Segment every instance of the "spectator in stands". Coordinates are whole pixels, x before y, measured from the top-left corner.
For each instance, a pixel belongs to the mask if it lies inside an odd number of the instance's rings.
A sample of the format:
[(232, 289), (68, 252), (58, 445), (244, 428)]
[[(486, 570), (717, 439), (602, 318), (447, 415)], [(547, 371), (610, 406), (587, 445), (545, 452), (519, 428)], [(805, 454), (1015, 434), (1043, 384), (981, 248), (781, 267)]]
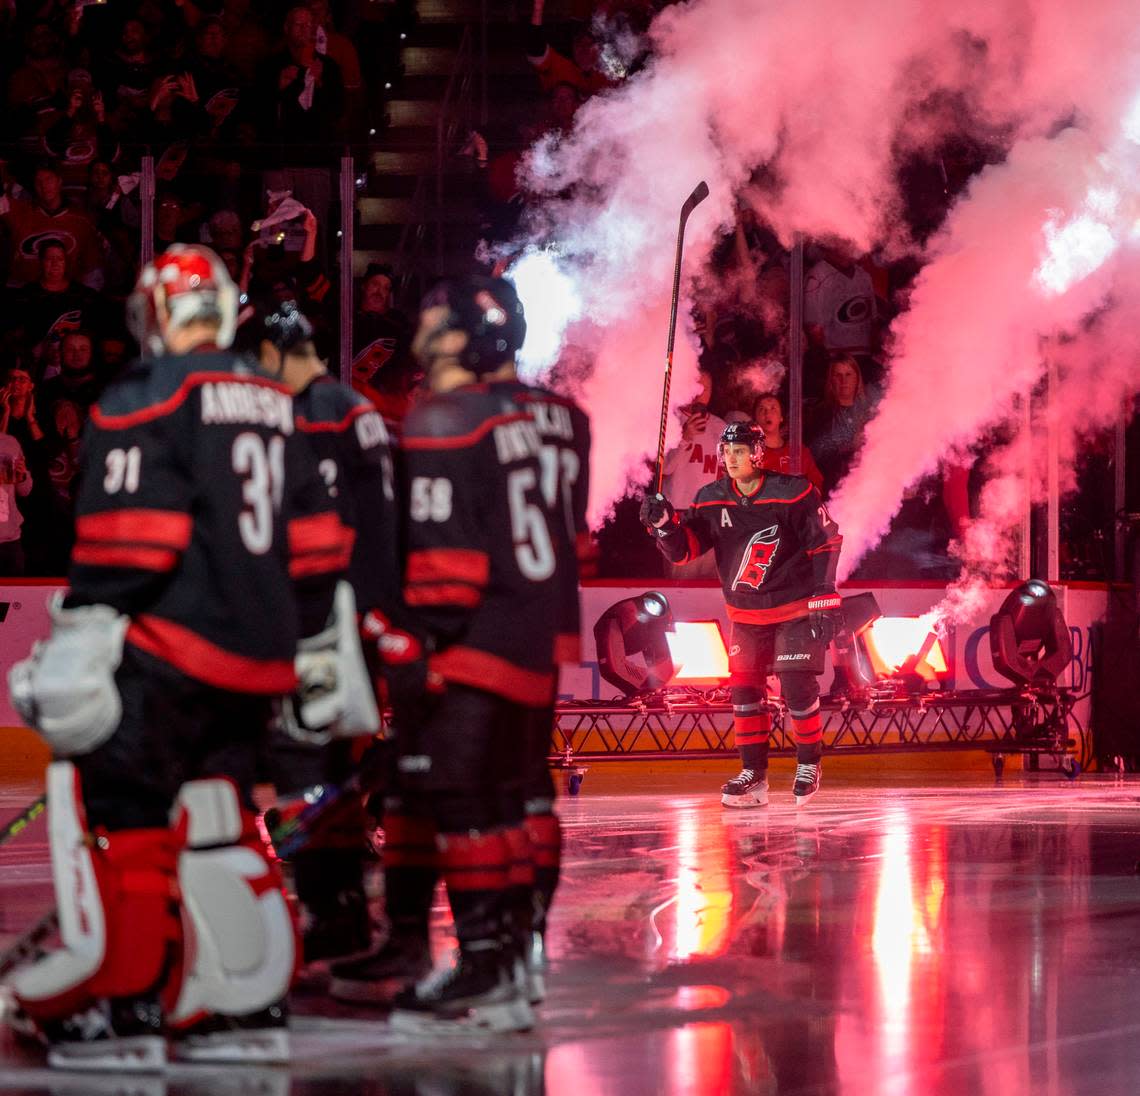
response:
[[(726, 424), (709, 410), (713, 384), (711, 374), (703, 369), (698, 372), (700, 391), (690, 403), (677, 409), (682, 422), (682, 439), (680, 444), (667, 452), (663, 464), (663, 493), (678, 511), (688, 508), (701, 487), (717, 478), (719, 472), (717, 447)], [(710, 553), (693, 563), (686, 564), (683, 570), (667, 564), (669, 575), (679, 578), (699, 578), (716, 577), (715, 561)]]
[(804, 325), (811, 343), (829, 354), (873, 355), (878, 348), (880, 324), (887, 312), (885, 276), (880, 276), (877, 286), (870, 261), (858, 259), (847, 241), (831, 238), (818, 246), (818, 259), (806, 272), (804, 284)]
[(63, 244), (54, 238), (49, 237), (41, 241), (37, 249), (38, 274), (36, 280), (12, 294), (12, 321), (22, 325), (26, 345), (33, 350), (37, 365), (37, 376), (42, 380), (58, 369), (61, 342), (66, 332), (84, 328), (92, 331), (100, 325), (104, 306), (98, 295), (88, 288), (70, 280), (68, 273), (68, 258)]
[(227, 41), (223, 20), (215, 16), (208, 16), (200, 20), (195, 30), (195, 48), (188, 70), (202, 105), (207, 135), (215, 141), (232, 137), (242, 98), (242, 76), (225, 56)]
[(862, 443), (863, 431), (874, 414), (878, 399), (878, 392), (865, 384), (858, 361), (852, 355), (840, 355), (829, 363), (822, 400), (812, 409), (805, 434), (829, 492), (836, 487), (849, 470)]
[(146, 110), (159, 73), (156, 61), (151, 51), (147, 29), (141, 19), (129, 17), (123, 23), (115, 50), (103, 66), (96, 71), (97, 82), (106, 100), (111, 126), (120, 134), (128, 134)]
[(51, 427), (46, 444), (46, 466), (49, 494), (45, 517), (46, 528), (37, 569), (46, 574), (62, 575), (66, 573), (74, 537), (74, 499), (75, 479), (78, 471), (80, 438), (88, 409), (67, 399), (60, 399), (53, 405), (50, 417)]
[(415, 369), (410, 352), (411, 328), (407, 318), (394, 305), (395, 274), (390, 266), (374, 263), (367, 268), (361, 285), (360, 304), (354, 327), (353, 387), (371, 400), (389, 421), (399, 423), (407, 412), (410, 395), (416, 379)]
[(32, 128), (40, 111), (46, 111), (64, 87), (68, 68), (61, 39), (49, 22), (37, 21), (30, 25), (25, 35), (22, 56), (22, 64), (11, 73), (8, 82), (8, 108), (19, 115), (14, 124), (22, 133)]
[(363, 101), (363, 85), (359, 58), (356, 48), (348, 37), (335, 29), (329, 0), (307, 0), (316, 26), (316, 50), (319, 55), (333, 60), (340, 68), (346, 100), (346, 118), (358, 119)]
[(587, 97), (613, 86), (616, 82), (599, 67), (599, 52), (597, 44), (587, 27), (580, 28), (574, 35), (570, 59), (553, 48), (547, 38), (543, 24), (545, 0), (534, 0), (526, 47), (527, 58), (536, 71), (543, 91), (549, 91), (560, 84), (568, 84)]
[(261, 94), (259, 132), (263, 139), (288, 146), (290, 161), (294, 163), (327, 163), (327, 147), (341, 134), (345, 108), (344, 84), (341, 68), (333, 58), (319, 55), (316, 49), (316, 23), (308, 6), (296, 3), (285, 16), (283, 48), (266, 59), (259, 72), (257, 86)]
[[(783, 405), (779, 397), (773, 393), (759, 396), (754, 405), (752, 420), (762, 427), (765, 437), (765, 452), (762, 468), (786, 474), (791, 474), (790, 446), (785, 433), (785, 415)], [(803, 444), (801, 452), (801, 473), (823, 494), (823, 476), (815, 461), (811, 449)]]
[(92, 85), (90, 73), (82, 69), (75, 69), (69, 72), (65, 102), (59, 116), (44, 135), (43, 142), (45, 148), (59, 163), (65, 189), (79, 191), (85, 188), (88, 165), (98, 158), (111, 162), (119, 156), (118, 140), (107, 123), (102, 93)]
[(54, 163), (45, 161), (38, 165), (33, 175), (33, 199), (12, 199), (8, 211), (0, 220), (7, 241), (8, 269), (8, 286), (20, 286), (40, 276), (38, 245), (49, 236), (62, 243), (74, 278), (97, 290), (103, 285), (102, 255), (93, 222), (86, 212), (64, 202), (61, 173)]
[(37, 399), (49, 422), (54, 419), (55, 404), (63, 400), (81, 409), (84, 415), (97, 398), (101, 388), (94, 360), (94, 341), (90, 332), (80, 329), (65, 333), (63, 337), (60, 354), (60, 373), (42, 382), (37, 386)]
[(31, 492), (33, 484), (22, 449), (17, 439), (0, 427), (0, 576), (15, 577), (25, 574), (25, 558), (21, 538), (23, 519), (16, 497), (25, 497)]
[(242, 86), (251, 87), (254, 83), (258, 68), (269, 52), (269, 38), (265, 30), (251, 10), (251, 0), (224, 0), (220, 19), (225, 36), (224, 58), (239, 74)]

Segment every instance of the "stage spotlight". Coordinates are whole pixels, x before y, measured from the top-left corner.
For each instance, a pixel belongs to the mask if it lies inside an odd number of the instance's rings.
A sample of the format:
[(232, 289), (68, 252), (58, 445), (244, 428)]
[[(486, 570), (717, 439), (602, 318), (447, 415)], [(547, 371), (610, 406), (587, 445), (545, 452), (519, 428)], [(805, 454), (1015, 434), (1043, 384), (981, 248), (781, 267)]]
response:
[(666, 640), (676, 669), (668, 684), (695, 686), (719, 686), (729, 679), (728, 654), (719, 622), (715, 620), (700, 621), (675, 621), (673, 631), (666, 633)]
[(1018, 685), (1052, 686), (1072, 658), (1072, 644), (1070, 632), (1057, 603), (1056, 595), (1044, 581), (1034, 579), (1024, 583), (1011, 592), (991, 619), (989, 629), (991, 655), (995, 670)]
[(949, 675), (949, 667), (942, 645), (933, 629), (934, 614), (915, 617), (884, 617), (874, 596), (870, 592), (844, 598), (841, 604), (845, 628), (835, 640), (833, 657), (836, 679), (833, 691), (839, 693), (865, 692), (876, 684), (887, 682), (901, 683), (924, 690), (931, 684), (938, 684)]
[(667, 637), (674, 627), (672, 612), (664, 595), (654, 590), (641, 595), (617, 602), (604, 612), (593, 628), (601, 677), (628, 696), (661, 688), (668, 684), (675, 671)]

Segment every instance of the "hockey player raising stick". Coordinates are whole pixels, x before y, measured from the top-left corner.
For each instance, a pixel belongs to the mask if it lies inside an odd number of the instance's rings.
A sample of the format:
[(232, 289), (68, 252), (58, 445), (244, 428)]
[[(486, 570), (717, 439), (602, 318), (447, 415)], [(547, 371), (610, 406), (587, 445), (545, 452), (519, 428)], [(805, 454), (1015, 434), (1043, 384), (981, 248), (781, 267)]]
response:
[(92, 412), (86, 437), (68, 596), (54, 608), (52, 637), (10, 673), (14, 706), (49, 742), (57, 759), (48, 769), (49, 834), (62, 946), (10, 978), (18, 1003), (47, 1041), (49, 1065), (80, 1070), (154, 1070), (166, 1064), (168, 1036), (180, 1058), (214, 1061), (277, 1060), (288, 1054), (283, 1001), (295, 970), (295, 931), (276, 870), (256, 832), (250, 795), (259, 749), (275, 697), (294, 692), (299, 636), (320, 633), (330, 613), (335, 577), (346, 567), (351, 540), (295, 431), (291, 395), (226, 349), (233, 339), (238, 294), (221, 261), (206, 248), (176, 245), (143, 270), (129, 306), (132, 327), (147, 357), (109, 388)]
[(640, 515), (666, 557), (677, 564), (691, 561), (713, 548), (732, 626), (729, 663), (735, 734), (743, 771), (722, 787), (722, 803), (727, 807), (763, 806), (768, 802), (767, 764), (770, 717), (765, 704), (766, 674), (775, 670), (791, 718), (798, 759), (793, 789), (797, 805), (804, 805), (820, 787), (822, 742), (818, 677), (823, 672), (825, 652), (838, 627), (840, 600), (834, 586), (841, 538), (817, 491), (805, 478), (762, 471), (764, 432), (753, 423), (731, 423), (723, 432), (718, 452), (727, 474), (697, 491), (692, 507), (679, 515), (661, 494), (644, 498)]

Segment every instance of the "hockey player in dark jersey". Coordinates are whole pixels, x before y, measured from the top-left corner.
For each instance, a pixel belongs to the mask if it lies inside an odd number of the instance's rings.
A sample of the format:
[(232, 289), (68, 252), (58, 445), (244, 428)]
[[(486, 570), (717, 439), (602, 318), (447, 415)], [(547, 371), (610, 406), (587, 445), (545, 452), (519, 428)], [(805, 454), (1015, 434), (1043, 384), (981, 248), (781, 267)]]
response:
[[(348, 572), (358, 613), (371, 620), (401, 620), (403, 610), (397, 505), (389, 438), (383, 419), (370, 402), (333, 378), (315, 351), (312, 326), (294, 301), (275, 302), (256, 313), (241, 341), (253, 349), (264, 372), (292, 392), (298, 431), (307, 438), (319, 474), (332, 495), (342, 520), (355, 536)], [(371, 943), (371, 927), (363, 881), (367, 816), (358, 797), (336, 811), (334, 823), (321, 827), (307, 846), (292, 857), (294, 889), (308, 916), (303, 935), (304, 960), (310, 962), (363, 952)], [(299, 726), (294, 718), (273, 735), (270, 774), (280, 796), (286, 799), (316, 785), (342, 785), (353, 771), (353, 741)]]
[(129, 305), (133, 328), (147, 356), (112, 385), (92, 411), (85, 445), (68, 595), (53, 607), (52, 637), (9, 675), (14, 704), (48, 741), (56, 757), (47, 775), (51, 841), (62, 947), (11, 976), (17, 1000), (49, 1044), (49, 1064), (71, 1069), (153, 1070), (165, 1064), (169, 1035), (180, 1058), (215, 1061), (280, 1059), (289, 1051), (282, 1003), (295, 969), (295, 931), (277, 870), (256, 831), (250, 789), (273, 698), (296, 689), (295, 659), (300, 637), (320, 631), (329, 615), (335, 579), (347, 564), (350, 539), (295, 432), (292, 397), (228, 351), (236, 318), (236, 290), (217, 256), (204, 248), (175, 246), (145, 268)]
[[(589, 551), (589, 531), (586, 518), (589, 484), (590, 428), (588, 416), (573, 400), (545, 388), (516, 381), (503, 381), (498, 384), (514, 392), (515, 403), (532, 414), (541, 439), (542, 497), (556, 545), (558, 596), (558, 621), (555, 639), (555, 662), (559, 665), (580, 662), (579, 559)], [(528, 844), (520, 858), (523, 876), (512, 889), (516, 947), (521, 947), (530, 1003), (537, 1004), (544, 998), (546, 962), (545, 935), (549, 913), (560, 875), (562, 837), (559, 819), (554, 810), (556, 792), (549, 765), (555, 698), (553, 689), (547, 702), (528, 713), (524, 836)], [(508, 281), (486, 279), (487, 288), (510, 309), (518, 307), (516, 292)], [(526, 859), (534, 866), (528, 874)]]
[(722, 787), (722, 803), (727, 807), (763, 806), (768, 802), (767, 764), (770, 717), (764, 702), (767, 673), (775, 671), (791, 718), (798, 759), (793, 791), (798, 806), (807, 803), (820, 786), (822, 741), (818, 677), (824, 670), (825, 652), (838, 627), (840, 599), (835, 589), (835, 574), (842, 540), (816, 489), (806, 479), (762, 470), (763, 431), (753, 423), (732, 423), (724, 430), (718, 451), (727, 474), (699, 490), (690, 509), (678, 514), (661, 494), (643, 499), (640, 519), (653, 533), (664, 556), (681, 565), (713, 548), (731, 623), (729, 662), (736, 742), (741, 755), (742, 772)]
[(524, 1030), (534, 1022), (512, 946), (511, 887), (529, 883), (523, 792), (529, 711), (549, 703), (554, 685), (554, 635), (558, 620), (557, 531), (552, 533), (542, 492), (542, 442), (532, 414), (515, 401), (513, 356), (524, 329), (521, 308), (489, 285), (476, 281), (444, 283), (425, 297), (413, 350), (425, 368), (431, 396), (415, 407), (406, 420), (403, 447), (408, 550), (404, 597), (430, 638), (427, 670), (442, 679), (443, 692), (425, 705), (421, 723), (398, 733), (400, 787), (405, 813), (395, 850), (410, 882), (419, 866), (419, 924), (405, 923), (403, 945), (427, 958), (427, 925), (435, 869), (447, 884), (459, 947), (456, 965), (410, 985), (395, 996), (391, 1022), (396, 1029), (416, 1031), (472, 1026), (501, 1031)]

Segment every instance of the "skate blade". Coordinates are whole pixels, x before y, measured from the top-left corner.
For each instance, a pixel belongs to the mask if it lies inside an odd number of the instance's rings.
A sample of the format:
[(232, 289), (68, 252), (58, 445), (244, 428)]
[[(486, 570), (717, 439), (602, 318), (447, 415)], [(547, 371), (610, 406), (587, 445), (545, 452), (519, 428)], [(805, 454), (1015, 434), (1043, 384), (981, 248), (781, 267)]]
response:
[(818, 788), (808, 794), (802, 796), (798, 795), (794, 796), (797, 807), (801, 807), (806, 806), (811, 799), (818, 793)]
[(462, 1035), (481, 1036), (489, 1034), (505, 1034), (529, 1031), (534, 1026), (535, 1018), (529, 1003), (524, 999), (520, 998), (514, 1001), (476, 1006), (460, 1017), (452, 1019), (429, 1013), (401, 1010), (394, 1011), (389, 1019), (389, 1026), (394, 1031), (411, 1035), (451, 1037)]
[(180, 1061), (204, 1063), (255, 1064), (288, 1062), (290, 1058), (290, 1044), (288, 1030), (280, 1028), (269, 1028), (227, 1032), (222, 1032), (186, 1037), (174, 1046), (175, 1057)]
[(546, 983), (544, 974), (540, 971), (534, 970), (528, 970), (526, 977), (526, 998), (531, 1005), (539, 1005), (545, 1000), (546, 992)]
[(766, 791), (759, 797), (751, 793), (739, 796), (722, 794), (721, 805), (730, 809), (745, 809), (757, 807), (764, 807), (768, 805), (768, 795)]
[(95, 1041), (90, 1043), (56, 1044), (48, 1048), (47, 1061), (49, 1066), (56, 1069), (106, 1073), (112, 1072), (135, 1073), (162, 1072), (167, 1066), (166, 1040), (161, 1036), (136, 1036)]

